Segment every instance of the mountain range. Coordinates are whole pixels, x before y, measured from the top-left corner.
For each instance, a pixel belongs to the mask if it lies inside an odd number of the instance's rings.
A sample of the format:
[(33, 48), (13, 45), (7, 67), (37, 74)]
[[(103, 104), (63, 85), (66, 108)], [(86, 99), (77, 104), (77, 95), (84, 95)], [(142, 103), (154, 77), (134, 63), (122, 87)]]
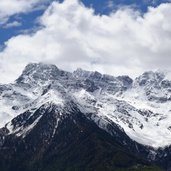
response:
[(171, 171), (171, 80), (167, 72), (152, 71), (146, 72), (134, 79), (127, 76), (121, 76), (115, 77), (110, 75), (102, 74), (96, 71), (86, 71), (80, 68), (73, 72), (68, 72), (60, 69), (55, 65), (40, 63), (31, 63), (27, 65), (22, 73), (14, 83), (8, 84), (0, 84), (0, 165), (1, 171), (105, 171), (140, 171), (163, 171), (161, 170)]

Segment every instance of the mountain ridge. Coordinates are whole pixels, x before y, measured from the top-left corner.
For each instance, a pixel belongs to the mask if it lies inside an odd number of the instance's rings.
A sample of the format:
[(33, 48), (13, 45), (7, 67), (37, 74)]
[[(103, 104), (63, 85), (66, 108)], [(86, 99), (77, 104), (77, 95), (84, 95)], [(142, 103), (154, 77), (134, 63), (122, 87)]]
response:
[[(96, 112), (99, 110), (100, 114), (102, 113), (111, 119), (109, 115), (113, 113), (122, 112), (113, 122), (119, 124), (124, 130), (125, 128), (119, 123), (118, 119), (123, 119), (123, 124), (128, 121), (128, 128), (132, 127), (130, 120), (134, 119), (142, 130), (144, 126), (142, 120), (146, 120), (144, 124), (148, 124), (147, 119), (157, 119), (155, 124), (158, 125), (160, 120), (165, 120), (167, 116), (162, 113), (163, 108), (170, 103), (171, 99), (171, 88), (170, 90), (171, 81), (164, 79), (164, 74), (157, 72), (146, 72), (134, 80), (127, 76), (121, 76), (115, 77), (95, 72), (86, 71), (81, 69), (78, 69), (72, 73), (66, 72), (59, 69), (54, 65), (39, 63), (31, 63), (26, 66), (23, 72), (19, 77), (14, 84), (10, 84), (6, 86), (1, 85), (1, 97), (5, 102), (3, 103), (17, 103), (12, 106), (9, 105), (10, 109), (5, 113), (8, 115), (12, 109), (13, 113), (17, 112), (21, 113), (20, 109), (24, 110), (28, 108), (29, 104), (36, 103), (42, 98), (42, 101), (47, 98), (47, 92), (53, 91), (49, 96), (53, 97), (56, 92), (60, 91), (61, 96), (68, 93), (68, 98), (75, 98), (78, 104), (81, 102), (84, 109)], [(156, 106), (156, 105), (161, 105), (161, 114)], [(125, 111), (128, 115), (122, 118), (122, 114)], [(143, 108), (136, 106), (140, 105), (144, 105)], [(24, 106), (20, 106), (25, 100)], [(129, 119), (129, 113), (132, 115)], [(145, 145), (151, 145), (147, 142)], [(18, 115), (15, 113), (13, 117)], [(166, 112), (169, 113), (170, 109)], [(103, 107), (99, 107), (103, 105)], [(127, 120), (125, 120), (127, 116)]]
[[(18, 155), (12, 149), (14, 148), (19, 152), (22, 144), (25, 149), (31, 142), (23, 143), (33, 132), (37, 132), (39, 125), (42, 129), (37, 136), (42, 136), (43, 147), (47, 143), (43, 142), (49, 137), (53, 140), (59, 129), (63, 129), (59, 126), (67, 117), (71, 119), (73, 114), (72, 124), (77, 125), (77, 117), (83, 116), (86, 123), (96, 125), (98, 129), (102, 130), (107, 134), (113, 138), (113, 142), (128, 150), (130, 155), (141, 159), (140, 166), (145, 159), (146, 163), (159, 164), (163, 167), (168, 169), (170, 164), (169, 160), (170, 158), (171, 133), (170, 116), (171, 109), (167, 107), (171, 102), (170, 80), (165, 79), (164, 73), (154, 72), (146, 72), (134, 80), (127, 76), (120, 76), (116, 77), (95, 72), (86, 71), (78, 69), (72, 73), (61, 70), (54, 65), (39, 63), (33, 63), (26, 66), (22, 74), (13, 84), (3, 85), (0, 86), (0, 98), (1, 102), (0, 109), (0, 116), (3, 120), (0, 125), (0, 152), (3, 156), (3, 150), (9, 148), (12, 154)], [(45, 125), (48, 124), (47, 131), (43, 129), (44, 125), (41, 124), (42, 120)], [(45, 150), (36, 146), (35, 149), (40, 150)], [(10, 159), (7, 154), (7, 161)], [(83, 127), (88, 130), (87, 126)], [(19, 161), (24, 159), (18, 158)], [(42, 119), (48, 117), (47, 120)], [(79, 126), (77, 129), (81, 131)], [(32, 155), (31, 151), (28, 155)], [(96, 140), (101, 141), (100, 139)]]

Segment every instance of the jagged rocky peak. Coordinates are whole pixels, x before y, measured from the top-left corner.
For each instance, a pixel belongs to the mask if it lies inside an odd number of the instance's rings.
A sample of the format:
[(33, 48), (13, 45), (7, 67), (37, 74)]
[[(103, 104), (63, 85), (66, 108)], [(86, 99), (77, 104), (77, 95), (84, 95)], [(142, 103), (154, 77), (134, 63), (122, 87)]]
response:
[(56, 65), (51, 64), (39, 63), (31, 63), (27, 65), (24, 70), (23, 73), (28, 74), (29, 74), (34, 71), (38, 71), (36, 72), (41, 71), (51, 72), (54, 71), (59, 71), (59, 70)]
[(77, 78), (84, 78), (84, 79), (89, 77), (91, 73), (90, 71), (87, 71), (80, 68), (79, 68), (73, 72), (73, 76)]
[(122, 82), (124, 83), (122, 84), (128, 87), (132, 85), (133, 81), (133, 79), (126, 75), (124, 76), (118, 76), (117, 79), (118, 79)]
[(161, 85), (161, 87), (168, 89), (170, 89), (171, 92), (171, 81), (169, 80), (162, 80)]
[(79, 78), (88, 79), (86, 78), (90, 79), (94, 79), (94, 81), (100, 80), (103, 76), (102, 74), (96, 71), (90, 71), (84, 70), (80, 68), (79, 68), (73, 72), (74, 77)]
[(86, 78), (96, 81), (105, 81), (103, 82), (118, 81), (123, 82), (125, 84), (132, 84), (133, 80), (128, 76), (127, 75), (123, 76), (114, 77), (114, 76), (106, 74), (102, 74), (97, 71), (90, 71), (84, 70), (80, 68), (79, 68), (73, 72), (73, 76), (77, 78), (79, 78), (88, 79)]
[(158, 72), (149, 71), (144, 73), (140, 76), (135, 79), (134, 84), (134, 88), (137, 88), (143, 90), (144, 94), (145, 97), (150, 101), (154, 101), (158, 103), (165, 103), (169, 101), (171, 101), (171, 81), (167, 80), (169, 79), (166, 74), (165, 72), (159, 71), (161, 72), (157, 71)]
[(22, 74), (16, 81), (18, 83), (28, 83), (40, 80), (43, 81), (54, 80), (58, 78), (60, 76), (68, 75), (63, 71), (58, 69), (56, 65), (40, 63), (31, 63), (27, 65), (24, 70)]
[(133, 80), (128, 76), (121, 76), (115, 77), (111, 75), (103, 74), (100, 73), (96, 71), (86, 71), (81, 69), (77, 69), (77, 70), (73, 72), (73, 76), (78, 79), (81, 80), (85, 81), (84, 84), (86, 86), (86, 90), (92, 92), (93, 92), (98, 89), (101, 89), (111, 94), (121, 93), (121, 92), (126, 90), (132, 86), (132, 84)]
[(10, 85), (4, 85), (0, 84), (0, 95), (6, 91), (11, 90), (12, 89)]
[(139, 86), (143, 86), (152, 85), (159, 84), (165, 77), (164, 73), (160, 72), (159, 72), (147, 71), (149, 72), (145, 72), (140, 76), (135, 79), (135, 83), (139, 85)]

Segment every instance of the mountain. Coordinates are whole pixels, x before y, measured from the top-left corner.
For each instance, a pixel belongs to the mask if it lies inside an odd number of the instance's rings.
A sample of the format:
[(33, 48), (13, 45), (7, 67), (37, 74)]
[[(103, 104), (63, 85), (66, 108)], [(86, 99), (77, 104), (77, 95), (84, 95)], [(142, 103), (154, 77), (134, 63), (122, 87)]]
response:
[(39, 63), (32, 63), (27, 65), (19, 78), (13, 83), (5, 85), (0, 85), (0, 167), (2, 171), (9, 171), (13, 170), (18, 171), (61, 171), (76, 170), (80, 171), (111, 170), (156, 170), (171, 170), (171, 101), (171, 82), (165, 73), (159, 72), (145, 72), (140, 76), (133, 80), (128, 76), (120, 76), (116, 77), (95, 72), (78, 69), (72, 73), (61, 70), (54, 65)]

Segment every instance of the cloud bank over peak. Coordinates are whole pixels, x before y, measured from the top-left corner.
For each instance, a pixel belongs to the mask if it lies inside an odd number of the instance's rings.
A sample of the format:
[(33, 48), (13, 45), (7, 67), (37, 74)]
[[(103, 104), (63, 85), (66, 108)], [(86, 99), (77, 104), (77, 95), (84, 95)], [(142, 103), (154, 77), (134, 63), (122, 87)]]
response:
[(0, 70), (4, 77), (0, 77), (0, 82), (9, 82), (14, 80), (19, 75), (26, 64), (30, 62), (44, 62), (56, 64), (59, 67), (71, 71), (79, 67), (90, 70), (97, 70), (103, 73), (106, 73), (114, 75), (129, 75), (134, 77), (146, 70), (165, 69), (169, 69), (171, 60), (171, 3), (164, 3), (155, 8), (151, 6), (146, 14), (142, 14), (128, 7), (121, 8), (107, 16), (108, 15), (95, 15), (93, 9), (85, 7), (82, 3), (76, 0), (66, 0), (62, 3), (56, 2), (57, 1), (52, 2), (45, 12), (40, 18), (40, 23), (41, 27), (33, 33), (20, 35), (13, 37), (6, 42), (6, 47), (0, 53)]

